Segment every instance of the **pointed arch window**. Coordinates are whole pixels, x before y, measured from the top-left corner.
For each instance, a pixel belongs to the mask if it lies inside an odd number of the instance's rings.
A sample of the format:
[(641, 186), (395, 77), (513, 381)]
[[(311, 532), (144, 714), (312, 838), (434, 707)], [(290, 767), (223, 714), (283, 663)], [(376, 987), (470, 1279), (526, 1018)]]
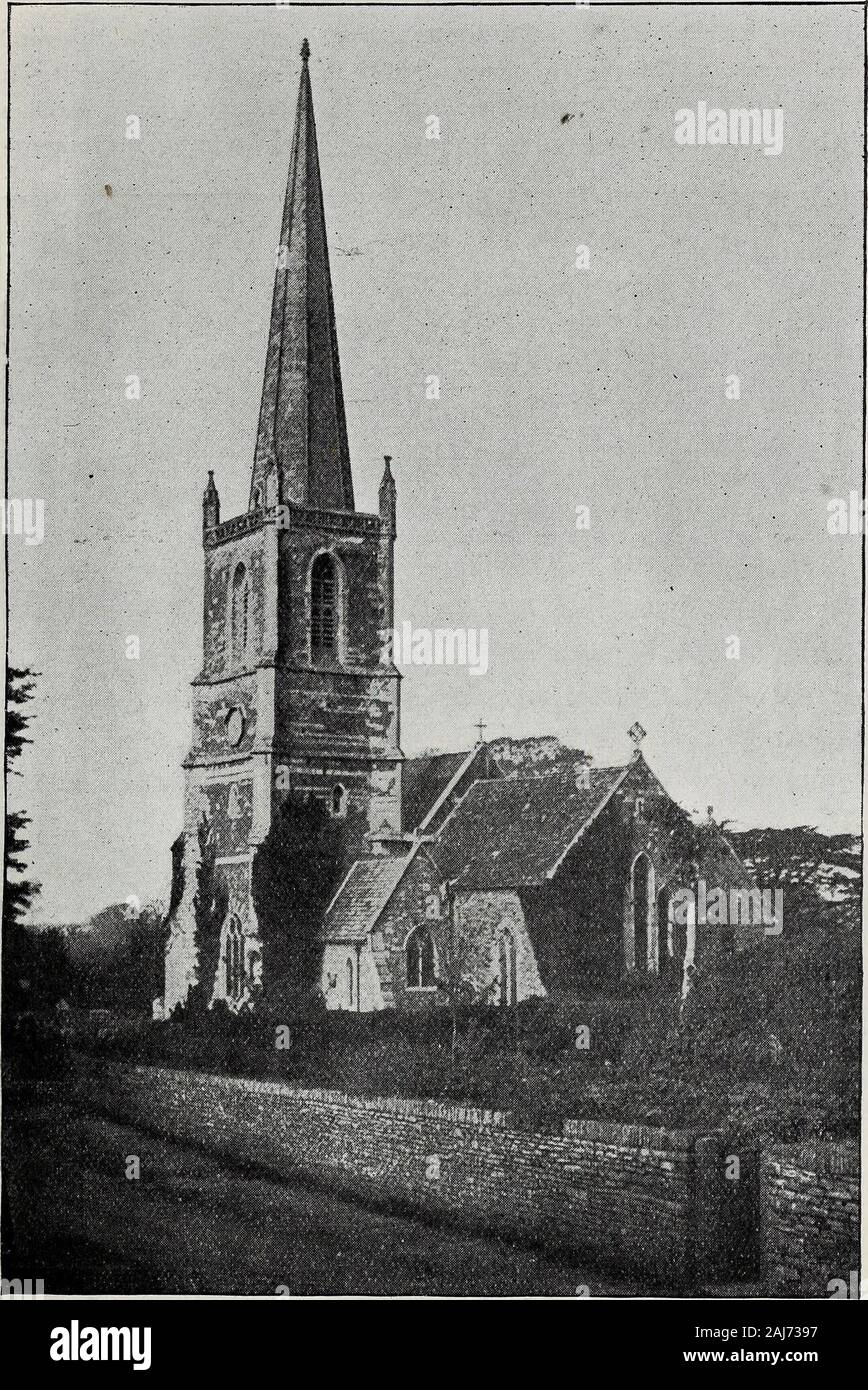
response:
[(245, 948), (244, 937), (239, 919), (234, 915), (229, 921), (226, 932), (225, 963), (226, 997), (231, 1000), (239, 1000), (243, 994), (245, 978)]
[(336, 818), (342, 818), (346, 815), (347, 797), (345, 787), (341, 784), (336, 784), (332, 790), (331, 797), (331, 815)]
[(346, 991), (348, 1007), (352, 1009), (356, 1005), (355, 988), (355, 978), (354, 963), (351, 957), (347, 957), (345, 968), (346, 982)]
[(240, 660), (246, 655), (249, 643), (249, 582), (245, 566), (239, 562), (234, 572), (232, 580), (230, 608), (231, 640), (232, 655), (235, 660)]
[(335, 561), (330, 555), (322, 554), (315, 558), (311, 574), (311, 643), (312, 655), (323, 654), (337, 655), (338, 635), (338, 576)]
[(410, 933), (405, 946), (407, 988), (411, 990), (436, 990), (436, 956), (433, 938), (427, 928), (419, 927)]
[(500, 939), (498, 958), (498, 976), (499, 992), (498, 1003), (504, 1007), (511, 1007), (517, 1003), (516, 952), (515, 940), (510, 929), (505, 929)]
[(643, 850), (637, 856), (632, 866), (628, 888), (628, 920), (629, 940), (626, 965), (640, 973), (653, 973), (657, 969), (658, 953), (654, 865)]

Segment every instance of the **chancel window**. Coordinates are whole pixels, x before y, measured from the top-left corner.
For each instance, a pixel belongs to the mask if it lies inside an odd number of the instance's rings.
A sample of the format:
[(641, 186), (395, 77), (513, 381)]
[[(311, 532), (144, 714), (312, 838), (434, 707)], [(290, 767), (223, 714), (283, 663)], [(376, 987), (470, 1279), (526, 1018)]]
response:
[(641, 852), (634, 863), (632, 871), (630, 900), (632, 912), (633, 966), (637, 972), (648, 972), (653, 970), (656, 963), (652, 949), (654, 942), (652, 931), (655, 918), (654, 871), (648, 856)]
[(331, 556), (324, 554), (317, 557), (313, 564), (311, 580), (311, 641), (312, 653), (336, 653), (338, 637), (338, 586), (336, 565)]
[(226, 994), (230, 1000), (240, 1000), (244, 988), (245, 974), (245, 946), (243, 933), (238, 918), (233, 916), (229, 922), (226, 934), (225, 960)]
[(436, 989), (435, 966), (435, 951), (433, 939), (429, 931), (420, 927), (412, 932), (406, 943), (406, 968), (407, 988), (412, 989)]

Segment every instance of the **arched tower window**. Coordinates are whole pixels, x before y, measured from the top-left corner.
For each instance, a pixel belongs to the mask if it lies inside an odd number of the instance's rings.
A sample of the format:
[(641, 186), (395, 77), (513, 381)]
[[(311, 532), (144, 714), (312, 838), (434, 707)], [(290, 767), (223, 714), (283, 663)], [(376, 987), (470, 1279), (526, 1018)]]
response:
[(332, 790), (331, 799), (331, 813), (333, 817), (342, 818), (346, 813), (346, 789), (340, 784), (336, 784)]
[(311, 576), (311, 644), (312, 654), (336, 654), (338, 642), (338, 575), (334, 559), (326, 554), (319, 554), (314, 561)]
[(245, 978), (245, 950), (244, 937), (239, 919), (233, 915), (229, 921), (226, 932), (225, 965), (226, 997), (231, 1000), (238, 1000), (242, 996)]
[(406, 976), (408, 989), (436, 989), (435, 966), (436, 959), (433, 939), (429, 931), (423, 927), (419, 927), (410, 933), (405, 946), (406, 962)]
[(247, 653), (249, 638), (249, 583), (245, 566), (239, 563), (234, 572), (232, 580), (230, 612), (231, 632), (231, 646), (234, 659), (239, 660)]

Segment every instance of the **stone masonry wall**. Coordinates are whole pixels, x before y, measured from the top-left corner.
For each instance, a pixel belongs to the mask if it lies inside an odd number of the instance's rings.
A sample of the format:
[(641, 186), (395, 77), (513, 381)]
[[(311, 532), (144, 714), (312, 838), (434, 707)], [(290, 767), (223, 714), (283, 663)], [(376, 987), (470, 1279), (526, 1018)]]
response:
[(856, 1145), (828, 1144), (780, 1146), (767, 1151), (762, 1158), (762, 1226), (766, 1280), (775, 1294), (809, 1298), (858, 1297), (860, 1258), (859, 1198), (859, 1154)]
[(634, 1272), (664, 1287), (689, 1287), (703, 1258), (696, 1244), (696, 1134), (590, 1121), (566, 1121), (560, 1134), (530, 1133), (512, 1127), (506, 1114), (419, 1100), (351, 1098), (338, 1093), (300, 1090), (283, 1084), (159, 1069), (87, 1064), (82, 1079), (84, 1100), (122, 1120), (143, 1124), (246, 1163), (255, 1162), (283, 1177), (305, 1176), (357, 1197), (505, 1235), (544, 1243), (612, 1269)]

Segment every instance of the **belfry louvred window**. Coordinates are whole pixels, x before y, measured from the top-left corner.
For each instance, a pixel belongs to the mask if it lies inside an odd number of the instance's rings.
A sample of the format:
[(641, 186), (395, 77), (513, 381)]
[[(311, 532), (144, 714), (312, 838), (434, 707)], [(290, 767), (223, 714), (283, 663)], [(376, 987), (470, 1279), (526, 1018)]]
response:
[(312, 573), (311, 618), (311, 646), (314, 651), (325, 652), (334, 652), (337, 647), (338, 623), (338, 589), (335, 563), (329, 555), (319, 555), (314, 563)]

